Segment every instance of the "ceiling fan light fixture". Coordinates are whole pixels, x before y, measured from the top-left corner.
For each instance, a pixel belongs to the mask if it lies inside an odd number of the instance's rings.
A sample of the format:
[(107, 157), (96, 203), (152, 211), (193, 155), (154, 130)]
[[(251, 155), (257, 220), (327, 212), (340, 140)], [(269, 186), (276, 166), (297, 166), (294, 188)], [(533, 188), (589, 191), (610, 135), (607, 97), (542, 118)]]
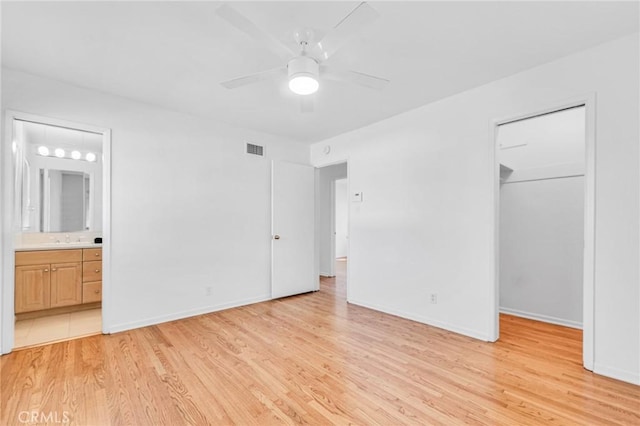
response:
[(289, 87), (292, 92), (301, 95), (307, 95), (315, 93), (319, 87), (318, 77), (319, 73), (319, 66), (317, 61), (312, 58), (304, 56), (300, 56), (290, 60), (287, 66), (289, 81)]
[(296, 94), (301, 95), (307, 95), (315, 93), (319, 89), (319, 84), (317, 80), (311, 75), (300, 75), (295, 76), (289, 80), (289, 86), (290, 90)]

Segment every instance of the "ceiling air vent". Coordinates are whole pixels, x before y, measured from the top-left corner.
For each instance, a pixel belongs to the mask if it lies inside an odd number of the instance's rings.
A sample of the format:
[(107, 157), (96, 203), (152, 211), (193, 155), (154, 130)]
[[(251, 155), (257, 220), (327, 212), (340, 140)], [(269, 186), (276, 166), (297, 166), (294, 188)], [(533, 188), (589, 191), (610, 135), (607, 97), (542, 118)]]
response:
[(257, 145), (249, 143), (247, 143), (246, 146), (246, 152), (249, 154), (257, 155), (259, 156), (263, 156), (264, 154), (264, 147), (262, 146)]

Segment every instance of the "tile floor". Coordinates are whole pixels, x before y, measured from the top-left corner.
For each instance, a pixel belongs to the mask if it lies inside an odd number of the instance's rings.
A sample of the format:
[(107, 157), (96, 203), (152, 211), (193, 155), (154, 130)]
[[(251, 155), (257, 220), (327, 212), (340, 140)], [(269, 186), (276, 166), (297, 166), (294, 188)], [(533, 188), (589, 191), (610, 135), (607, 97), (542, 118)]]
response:
[(15, 325), (15, 348), (19, 348), (37, 345), (55, 341), (66, 340), (83, 336), (100, 333), (101, 331), (101, 309), (94, 309), (70, 313), (61, 314), (53, 316), (17, 321)]

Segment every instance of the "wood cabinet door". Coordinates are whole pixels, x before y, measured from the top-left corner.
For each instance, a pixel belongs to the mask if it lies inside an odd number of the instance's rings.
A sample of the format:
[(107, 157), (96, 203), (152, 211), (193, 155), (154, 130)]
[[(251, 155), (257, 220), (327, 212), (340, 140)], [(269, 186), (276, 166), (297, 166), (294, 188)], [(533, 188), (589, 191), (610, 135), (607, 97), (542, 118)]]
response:
[(50, 306), (50, 279), (51, 273), (49, 264), (40, 264), (38, 265), (21, 266), (16, 267), (15, 286), (15, 313), (27, 312), (48, 309)]
[(72, 263), (51, 264), (51, 308), (80, 304), (82, 303), (82, 265), (79, 261)]

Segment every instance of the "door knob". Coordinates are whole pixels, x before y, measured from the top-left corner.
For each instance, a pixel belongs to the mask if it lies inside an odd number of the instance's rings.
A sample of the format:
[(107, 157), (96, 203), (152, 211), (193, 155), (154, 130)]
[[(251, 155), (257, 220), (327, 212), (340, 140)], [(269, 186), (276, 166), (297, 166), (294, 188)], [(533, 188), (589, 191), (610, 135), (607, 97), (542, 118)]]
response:
[(274, 234), (274, 239), (279, 240), (280, 238), (280, 236), (276, 234), (275, 236)]

